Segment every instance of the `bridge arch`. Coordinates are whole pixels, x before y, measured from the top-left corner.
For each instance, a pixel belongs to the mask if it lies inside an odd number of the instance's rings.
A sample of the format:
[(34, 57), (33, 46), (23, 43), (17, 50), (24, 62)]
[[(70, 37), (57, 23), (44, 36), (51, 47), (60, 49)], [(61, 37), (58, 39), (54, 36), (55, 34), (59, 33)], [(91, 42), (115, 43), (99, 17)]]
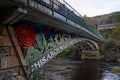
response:
[[(31, 74), (33, 74), (37, 71), (44, 65), (60, 53), (67, 48), (73, 45), (77, 45), (79, 47), (84, 50), (97, 50), (98, 48), (96, 42), (95, 42), (91, 40), (86, 38), (82, 38), (81, 36), (70, 33), (63, 31), (62, 31), (58, 29), (57, 30), (51, 27), (48, 28), (48, 26), (41, 25), (37, 24), (33, 24), (28, 22), (28, 23), (24, 24), (26, 23), (21, 23), (20, 25), (18, 24), (19, 25), (15, 24), (18, 26), (15, 26), (15, 35), (20, 45), (22, 50), (25, 57), (25, 60), (28, 67), (28, 71), (29, 70)], [(23, 34), (24, 32), (26, 34)], [(21, 33), (22, 31), (23, 33)], [(31, 30), (28, 30), (29, 29)], [(32, 36), (29, 36), (30, 35)], [(29, 45), (26, 45), (27, 44)]]
[(96, 42), (89, 39), (83, 39), (85, 40), (81, 41), (83, 43), (87, 46), (92, 50), (98, 50), (98, 44)]
[[(47, 53), (43, 56), (40, 58), (36, 60), (38, 61), (36, 61), (31, 65), (30, 63), (30, 67), (29, 67), (31, 71), (31, 72), (35, 73), (33, 72), (37, 71), (37, 68), (39, 68), (49, 61), (60, 53), (67, 48), (71, 46), (80, 42), (82, 42), (87, 39), (83, 38), (75, 38), (73, 39), (72, 39), (57, 47), (53, 50)], [(81, 46), (82, 48), (86, 50), (87, 48), (82, 45)], [(38, 65), (38, 63), (39, 63), (39, 64)]]

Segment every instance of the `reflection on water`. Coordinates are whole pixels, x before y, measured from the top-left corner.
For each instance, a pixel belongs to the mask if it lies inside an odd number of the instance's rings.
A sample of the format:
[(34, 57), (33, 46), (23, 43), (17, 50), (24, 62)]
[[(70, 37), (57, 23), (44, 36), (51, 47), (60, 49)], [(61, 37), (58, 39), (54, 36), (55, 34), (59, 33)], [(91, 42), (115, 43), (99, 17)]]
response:
[(80, 65), (80, 66), (75, 73), (75, 74), (72, 80), (99, 80), (99, 70), (98, 69), (99, 65), (99, 61), (85, 60), (87, 61), (83, 60), (81, 64)]
[(69, 59), (55, 59), (48, 64), (41, 69), (45, 72), (45, 75), (46, 73), (45, 80), (120, 80), (120, 73), (113, 73), (110, 71), (111, 66), (113, 66), (113, 65), (106, 63), (98, 61), (92, 60), (82, 60), (82, 63), (81, 61), (77, 61)]

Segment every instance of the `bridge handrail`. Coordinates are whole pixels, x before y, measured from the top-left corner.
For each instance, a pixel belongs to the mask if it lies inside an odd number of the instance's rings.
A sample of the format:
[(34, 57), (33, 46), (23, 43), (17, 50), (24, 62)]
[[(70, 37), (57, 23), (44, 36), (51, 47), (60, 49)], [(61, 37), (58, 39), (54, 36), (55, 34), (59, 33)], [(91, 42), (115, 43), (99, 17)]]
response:
[(72, 7), (64, 0), (18, 0), (23, 2), (24, 2), (24, 3), (29, 5), (33, 7), (48, 13), (49, 14), (54, 16), (70, 24), (83, 30), (89, 33), (99, 39), (102, 40), (103, 38), (100, 34), (96, 29), (92, 27), (84, 21), (82, 16)]

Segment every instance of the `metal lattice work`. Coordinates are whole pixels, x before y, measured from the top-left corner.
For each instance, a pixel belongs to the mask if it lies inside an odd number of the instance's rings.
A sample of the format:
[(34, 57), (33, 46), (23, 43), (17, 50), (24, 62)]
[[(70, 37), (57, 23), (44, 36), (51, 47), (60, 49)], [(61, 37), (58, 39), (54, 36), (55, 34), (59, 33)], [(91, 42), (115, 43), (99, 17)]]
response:
[[(86, 41), (90, 41), (90, 40), (83, 38), (82, 39), (79, 35), (71, 34), (73, 33), (68, 33), (64, 31), (43, 25), (40, 25), (36, 23), (37, 24), (28, 22), (25, 21), (25, 23), (22, 23), (22, 21), (19, 27), (19, 23), (15, 28), (15, 36), (18, 36), (15, 38), (17, 38), (20, 45), (22, 49), (23, 53), (24, 57), (25, 55), (25, 60), (27, 64), (28, 71), (29, 71), (31, 76), (30, 77), (32, 78), (36, 76), (35, 74), (37, 74), (40, 70), (40, 68), (56, 56), (64, 50), (72, 45), (73, 45), (79, 42), (84, 43)], [(35, 32), (34, 33), (34, 34), (29, 33), (29, 30), (28, 29), (32, 29), (31, 31)], [(91, 44), (87, 43), (86, 46), (89, 45), (92, 49)], [(23, 27), (25, 28), (18, 28), (20, 27), (24, 26)], [(34, 36), (35, 36), (35, 40), (34, 41)], [(25, 46), (27, 45), (27, 47), (23, 47)], [(31, 27), (32, 28), (29, 28), (27, 27)], [(18, 39), (19, 37), (20, 39), (20, 40)], [(34, 43), (32, 42), (33, 40), (34, 42)], [(27, 30), (25, 29), (27, 28)], [(32, 35), (33, 37), (31, 37)], [(28, 24), (25, 24), (26, 23)], [(27, 41), (24, 41), (25, 40)]]

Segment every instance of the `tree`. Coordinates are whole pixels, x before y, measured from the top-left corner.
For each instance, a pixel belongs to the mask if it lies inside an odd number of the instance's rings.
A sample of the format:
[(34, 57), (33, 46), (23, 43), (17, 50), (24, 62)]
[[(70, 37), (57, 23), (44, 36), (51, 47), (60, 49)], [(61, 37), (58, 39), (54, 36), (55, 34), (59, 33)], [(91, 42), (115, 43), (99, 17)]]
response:
[(102, 45), (101, 49), (103, 52), (107, 52), (112, 49), (115, 50), (116, 50), (117, 45), (117, 41), (112, 38), (108, 38)]
[(116, 22), (115, 24), (115, 28), (113, 29), (114, 35), (116, 38), (116, 39), (120, 40), (120, 22)]
[(117, 46), (117, 41), (116, 40), (112, 38), (109, 38), (102, 44), (101, 49), (101, 50), (104, 56), (104, 59), (108, 61), (113, 61), (117, 60), (117, 59), (119, 55), (120, 54), (116, 51), (118, 51)]

